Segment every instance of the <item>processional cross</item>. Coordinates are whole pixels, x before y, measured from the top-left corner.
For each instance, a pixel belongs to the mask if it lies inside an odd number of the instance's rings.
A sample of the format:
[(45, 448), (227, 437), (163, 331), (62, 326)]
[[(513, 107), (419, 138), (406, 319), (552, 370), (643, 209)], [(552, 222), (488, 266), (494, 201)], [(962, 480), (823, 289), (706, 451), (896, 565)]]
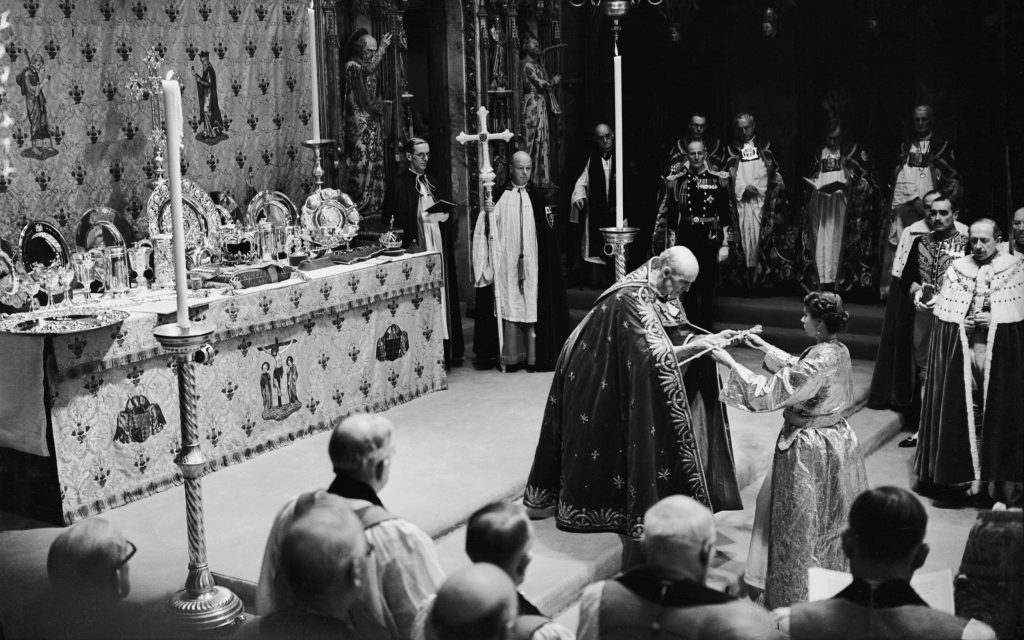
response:
[[(488, 109), (481, 105), (477, 111), (479, 124), (477, 134), (469, 134), (462, 132), (456, 137), (457, 141), (464, 145), (471, 142), (475, 142), (479, 144), (481, 151), (479, 165), (479, 172), (481, 184), (484, 190), (483, 202), (487, 205), (493, 205), (493, 191), (494, 181), (496, 176), (490, 163), (489, 152), (489, 141), (498, 140), (507, 142), (515, 136), (508, 128), (499, 133), (488, 132), (487, 125)], [(493, 206), (485, 206), (479, 215), (485, 215), (487, 243), (489, 255), (489, 262), (493, 267), (497, 251), (496, 246), (497, 239), (494, 235), (495, 223), (493, 211)], [(500, 357), (503, 350), (503, 335), (501, 301), (498, 288), (499, 284), (497, 278), (493, 278), (494, 294), (494, 305), (496, 315), (499, 351), (498, 356), (498, 365), (500, 370)]]

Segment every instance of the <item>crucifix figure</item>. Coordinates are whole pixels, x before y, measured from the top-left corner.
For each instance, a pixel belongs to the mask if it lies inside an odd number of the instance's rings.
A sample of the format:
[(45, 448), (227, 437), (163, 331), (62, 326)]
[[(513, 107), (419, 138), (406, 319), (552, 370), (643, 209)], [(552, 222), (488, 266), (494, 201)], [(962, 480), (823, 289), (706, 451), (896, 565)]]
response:
[(296, 341), (294, 339), (281, 342), (279, 336), (275, 336), (274, 343), (262, 346), (258, 346), (256, 350), (268, 353), (274, 359), (273, 380), (273, 389), (277, 397), (277, 405), (281, 407), (282, 401), (282, 380), (285, 373), (284, 362), (281, 357), (283, 353)]
[(477, 231), (474, 235), (472, 249), (473, 282), (475, 287), (495, 286), (495, 313), (498, 326), (499, 354), (503, 346), (502, 323), (502, 310), (499, 301), (498, 283), (494, 277), (495, 256), (498, 249), (494, 231), (495, 227), (492, 190), (494, 185), (495, 174), (490, 163), (489, 150), (489, 142), (493, 140), (510, 141), (514, 136), (507, 128), (499, 133), (492, 133), (487, 130), (488, 109), (481, 105), (477, 110), (479, 125), (477, 134), (460, 133), (455, 139), (463, 145), (474, 141), (480, 145), (480, 182), (483, 189), (483, 209), (479, 215), (485, 216), (485, 224), (476, 226)]

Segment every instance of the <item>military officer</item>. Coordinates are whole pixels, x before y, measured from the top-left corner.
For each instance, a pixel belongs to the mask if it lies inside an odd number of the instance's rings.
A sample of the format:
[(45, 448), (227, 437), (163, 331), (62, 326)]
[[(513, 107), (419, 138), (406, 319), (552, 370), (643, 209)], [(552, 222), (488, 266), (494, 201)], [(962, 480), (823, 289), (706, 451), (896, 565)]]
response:
[(732, 219), (732, 208), (728, 186), (728, 174), (719, 174), (708, 168), (706, 148), (701, 140), (693, 140), (687, 146), (688, 161), (685, 173), (670, 185), (660, 208), (654, 239), (655, 248), (679, 245), (689, 248), (697, 258), (700, 268), (699, 275), (684, 297), (684, 304), (690, 323), (711, 331), (713, 301), (717, 285), (718, 265), (729, 258), (729, 229)]

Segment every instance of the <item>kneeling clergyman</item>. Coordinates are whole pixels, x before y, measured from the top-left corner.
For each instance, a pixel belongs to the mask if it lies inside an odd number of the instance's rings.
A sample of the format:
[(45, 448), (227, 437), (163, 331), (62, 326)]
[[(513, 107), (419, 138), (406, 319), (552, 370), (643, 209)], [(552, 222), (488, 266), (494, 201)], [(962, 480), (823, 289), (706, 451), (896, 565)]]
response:
[(698, 336), (688, 322), (679, 299), (698, 275), (698, 262), (689, 249), (673, 246), (604, 292), (564, 345), (555, 370), (524, 501), (533, 518), (556, 514), (559, 529), (580, 532), (610, 531), (638, 537), (642, 534), (644, 512), (661, 498), (676, 494), (688, 495), (716, 511), (741, 509), (727, 418), (720, 400), (717, 368), (711, 357), (700, 357), (687, 364), (686, 359), (735, 339), (737, 331)]

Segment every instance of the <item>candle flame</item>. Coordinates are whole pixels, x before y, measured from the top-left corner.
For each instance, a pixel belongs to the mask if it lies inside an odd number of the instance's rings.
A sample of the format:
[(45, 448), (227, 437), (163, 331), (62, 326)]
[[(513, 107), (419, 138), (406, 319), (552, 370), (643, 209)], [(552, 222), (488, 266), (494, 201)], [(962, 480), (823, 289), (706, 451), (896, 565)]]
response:
[(173, 79), (174, 72), (173, 68), (172, 70), (169, 70), (167, 74), (165, 80), (169, 81)]

